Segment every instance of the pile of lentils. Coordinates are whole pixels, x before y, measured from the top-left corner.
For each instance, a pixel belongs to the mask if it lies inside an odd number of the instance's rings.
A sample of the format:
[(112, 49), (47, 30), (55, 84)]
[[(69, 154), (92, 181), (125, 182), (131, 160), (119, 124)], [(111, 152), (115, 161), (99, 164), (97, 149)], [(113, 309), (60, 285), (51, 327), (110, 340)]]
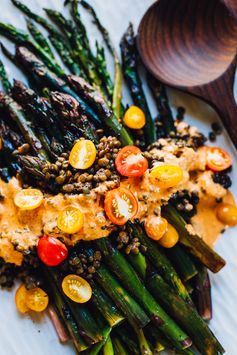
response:
[(192, 217), (197, 213), (197, 204), (199, 203), (199, 199), (198, 192), (194, 191), (190, 193), (188, 190), (184, 189), (173, 194), (169, 201), (179, 212), (186, 221), (189, 222)]
[(69, 153), (64, 153), (59, 157), (55, 163), (46, 163), (46, 164), (42, 171), (45, 176), (45, 180), (51, 185), (53, 184), (57, 186), (58, 190), (64, 193), (80, 193), (89, 194), (92, 189), (97, 187), (101, 182), (109, 182), (108, 186), (110, 190), (118, 187), (120, 183), (120, 178), (115, 167), (114, 161), (121, 145), (120, 141), (115, 137), (111, 136), (107, 137), (103, 136), (100, 140), (97, 146), (97, 155), (94, 164), (87, 170), (83, 170), (74, 169), (69, 163)]
[(129, 227), (130, 226), (125, 225), (123, 226), (118, 227), (118, 230), (114, 233), (113, 238), (118, 249), (122, 251), (126, 254), (129, 255), (130, 253), (134, 254), (138, 254), (140, 252), (144, 253), (148, 250), (147, 249), (144, 245), (142, 245), (137, 237), (133, 236), (133, 234)]
[(38, 287), (42, 286), (43, 281), (40, 275), (39, 264), (39, 260), (37, 254), (35, 250), (31, 250), (25, 252), (22, 265), (18, 266), (12, 263), (7, 263), (0, 257), (0, 286), (4, 288), (10, 288), (14, 285), (14, 281), (18, 279), (25, 283), (27, 289)]
[(95, 274), (96, 270), (100, 268), (101, 261), (102, 259), (102, 255), (100, 251), (96, 250), (92, 256), (88, 256), (84, 254), (82, 253), (84, 252), (77, 252), (74, 250), (70, 252), (70, 254), (68, 258), (61, 266), (62, 271), (67, 273), (70, 272), (74, 274), (78, 275), (88, 280), (92, 279), (94, 274)]
[(230, 171), (230, 169), (225, 170), (220, 172), (215, 172), (212, 174), (212, 178), (214, 182), (219, 184), (225, 188), (226, 189), (230, 188), (232, 184), (232, 182), (230, 176), (228, 174)]

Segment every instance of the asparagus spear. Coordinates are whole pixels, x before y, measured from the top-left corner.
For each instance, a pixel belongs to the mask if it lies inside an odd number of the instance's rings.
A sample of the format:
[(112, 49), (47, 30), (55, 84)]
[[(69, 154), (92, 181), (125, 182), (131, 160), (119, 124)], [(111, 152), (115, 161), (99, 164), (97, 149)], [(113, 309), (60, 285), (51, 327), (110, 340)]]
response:
[(129, 257), (130, 261), (137, 271), (145, 284), (148, 288), (169, 314), (171, 314), (174, 318), (186, 331), (194, 342), (194, 343), (201, 352), (205, 354), (222, 354), (224, 351), (219, 343), (206, 324), (198, 314), (194, 307), (186, 302), (180, 297), (176, 293), (173, 289), (171, 289), (159, 275), (151, 269), (144, 256), (143, 257), (145, 261), (141, 262), (138, 256), (131, 253)]
[[(81, 0), (83, 1), (80, 1), (81, 5), (90, 12), (92, 16), (94, 21), (102, 35), (105, 42), (114, 59), (115, 71), (114, 78), (114, 82), (113, 95), (112, 104), (113, 110), (117, 118), (120, 118), (121, 110), (121, 93), (122, 75), (122, 71), (121, 69), (119, 57), (117, 52), (114, 46), (113, 45), (108, 32), (104, 26), (101, 23), (97, 15), (92, 6), (85, 1)], [(108, 82), (106, 86), (109, 93), (112, 89), (110, 77), (107, 73), (106, 75), (107, 71), (105, 67), (103, 70), (104, 76), (105, 74), (108, 78)], [(78, 1), (74, 0), (72, 3), (72, 6), (74, 10), (73, 12), (76, 12), (75, 7), (76, 7), (75, 3)]]
[(125, 318), (108, 295), (92, 280), (90, 282), (92, 289), (93, 294), (92, 299), (93, 303), (107, 321), (111, 327), (117, 326), (119, 324), (124, 321)]
[(141, 354), (144, 355), (151, 355), (153, 354), (146, 338), (142, 329), (136, 331), (139, 344)]
[(176, 271), (164, 252), (161, 247), (159, 247), (156, 243), (146, 236), (142, 229), (140, 225), (136, 224), (129, 223), (128, 227), (130, 232), (139, 239), (141, 243), (147, 248), (147, 256), (167, 283), (172, 287), (173, 287), (180, 297), (181, 297), (186, 301), (192, 303), (190, 296), (184, 286)]
[[(96, 270), (95, 278), (101, 287), (111, 298), (115, 303), (121, 312), (124, 314), (131, 325), (138, 328), (142, 328), (149, 323), (149, 319), (143, 310), (139, 305), (130, 295), (116, 279), (104, 265), (101, 265), (99, 269)], [(83, 254), (90, 256), (94, 255), (94, 250), (87, 248), (83, 250)]]
[(40, 85), (44, 87), (47, 86), (52, 89), (60, 91), (70, 95), (74, 97), (78, 102), (83, 113), (85, 113), (92, 122), (100, 122), (98, 115), (94, 112), (86, 102), (80, 98), (76, 92), (69, 87), (65, 81), (59, 78), (44, 65), (39, 59), (34, 56), (34, 54), (24, 47), (17, 47), (16, 55), (20, 62), (25, 67), (29, 74), (35, 78)]
[(80, 352), (87, 349), (88, 347), (82, 338), (80, 334), (80, 331), (71, 312), (65, 303), (62, 297), (62, 295), (57, 288), (54, 282), (52, 282), (52, 279), (47, 272), (46, 270), (44, 273), (46, 277), (48, 282), (48, 286), (53, 297), (53, 300), (56, 306), (59, 313), (64, 321), (68, 331), (73, 341), (73, 343), (77, 351)]
[(24, 112), (20, 106), (9, 96), (2, 93), (0, 93), (0, 105), (5, 108), (10, 115), (13, 120), (15, 121), (23, 135), (25, 139), (30, 145), (33, 151), (40, 157), (47, 160), (48, 156), (46, 152), (44, 150), (40, 141), (35, 134), (31, 126), (31, 124), (26, 117)]
[(67, 44), (62, 42), (61, 37), (53, 33), (49, 35), (49, 39), (61, 58), (63, 63), (66, 65), (71, 72), (72, 74), (85, 77), (84, 76), (83, 72), (78, 64), (79, 63), (76, 63), (73, 57), (70, 49)]
[(196, 266), (190, 255), (179, 245), (178, 244), (171, 248), (170, 248), (166, 254), (168, 258), (169, 258), (175, 267), (182, 281), (185, 282), (191, 279), (195, 276), (197, 275), (198, 271)]
[[(134, 337), (133, 334), (134, 333), (132, 328), (127, 325), (129, 324), (123, 323), (121, 326), (117, 327), (113, 333), (114, 334), (120, 338), (125, 345), (129, 352), (133, 354), (134, 355), (140, 355), (140, 353), (138, 345), (137, 345)], [(128, 335), (129, 333), (129, 337)]]
[(106, 355), (114, 355), (113, 344), (111, 339), (109, 335), (103, 347), (103, 354)]
[(60, 76), (64, 76), (64, 72), (63, 70), (55, 60), (45, 52), (41, 46), (25, 32), (24, 32), (9, 24), (5, 24), (0, 22), (0, 34), (7, 37), (15, 43), (19, 45), (25, 45), (30, 49), (40, 56), (49, 69), (53, 70), (56, 74)]
[(0, 80), (3, 86), (3, 88), (6, 93), (10, 91), (11, 89), (11, 84), (8, 78), (3, 62), (0, 59)]
[(84, 70), (88, 75), (87, 79), (93, 84), (101, 89), (101, 81), (96, 71), (93, 61), (91, 61), (87, 51), (83, 46), (80, 36), (77, 31), (72, 22), (64, 17), (60, 12), (54, 10), (48, 9), (44, 9), (49, 17), (51, 18), (53, 22), (57, 24), (57, 26), (63, 30), (74, 51), (76, 58), (78, 58), (79, 62), (83, 67)]
[(105, 260), (110, 269), (112, 270), (123, 284), (141, 305), (154, 323), (163, 333), (167, 335), (172, 342), (178, 349), (182, 349), (191, 346), (191, 341), (188, 337), (175, 323), (158, 304), (147, 290), (132, 267), (123, 255), (109, 242), (108, 238), (102, 238), (94, 241), (95, 245), (103, 254)]
[(105, 124), (107, 126), (111, 129), (120, 140), (123, 145), (132, 145), (133, 141), (130, 135), (126, 129), (120, 124), (115, 116), (106, 103), (101, 94), (97, 91), (91, 86), (83, 79), (75, 76), (69, 76), (68, 79), (70, 83), (83, 98), (91, 105), (101, 118), (101, 119)]
[(200, 263), (204, 265), (208, 268), (214, 273), (218, 272), (221, 268), (225, 266), (225, 261), (212, 249), (196, 234), (189, 232), (185, 221), (179, 214), (176, 209), (169, 205), (167, 206), (163, 206), (162, 213), (167, 220), (176, 228), (179, 234), (180, 238), (180, 242), (190, 254), (194, 256)]
[(66, 125), (75, 136), (74, 140), (82, 136), (95, 142), (96, 144), (98, 141), (95, 132), (94, 128), (88, 119), (87, 116), (80, 112), (80, 107), (76, 99), (68, 94), (64, 94), (59, 92), (50, 92), (50, 99), (54, 108), (60, 116), (64, 121)]
[(128, 351), (127, 353), (126, 349), (123, 344), (118, 337), (113, 337), (112, 339), (114, 350), (115, 355), (128, 355)]
[[(100, 46), (98, 42), (96, 40), (96, 54), (95, 59), (94, 59), (97, 65), (97, 70), (102, 80), (103, 84), (106, 89), (107, 94), (109, 99), (112, 100), (113, 96), (113, 90), (114, 90), (112, 81), (110, 75), (107, 70), (107, 67), (105, 55), (104, 48)], [(115, 116), (116, 115), (119, 119), (119, 117), (115, 111), (114, 109)]]
[(173, 115), (171, 109), (169, 105), (166, 89), (163, 83), (162, 83), (156, 79), (150, 74), (149, 73), (147, 74), (148, 84), (151, 90), (157, 106), (159, 114), (159, 118), (163, 124), (163, 126), (165, 130), (166, 135), (170, 135), (170, 132), (175, 132), (174, 120)]
[(45, 52), (46, 53), (53, 59), (55, 59), (55, 58), (49, 44), (47, 40), (40, 30), (37, 27), (31, 19), (27, 18), (26, 17), (26, 21), (28, 30), (31, 34), (34, 39)]
[(31, 175), (38, 179), (44, 180), (45, 179), (45, 175), (42, 171), (45, 166), (46, 162), (41, 159), (37, 157), (33, 157), (28, 155), (23, 155), (25, 156), (18, 156), (18, 160), (23, 169)]
[(195, 277), (194, 282), (194, 300), (200, 315), (205, 321), (210, 321), (212, 318), (212, 311), (211, 290), (211, 286), (209, 277), (208, 272), (206, 268), (202, 266), (199, 266), (199, 271), (197, 276)]
[(55, 154), (60, 155), (63, 151), (63, 146), (66, 143), (62, 134), (59, 128), (59, 121), (57, 113), (56, 113), (48, 100), (44, 98), (38, 96), (33, 90), (29, 88), (20, 81), (14, 80), (13, 87), (11, 91), (14, 99), (22, 105), (28, 114), (34, 116), (35, 119), (39, 126), (41, 126), (45, 128), (48, 136), (52, 139), (57, 142), (57, 151), (53, 150)]
[(145, 114), (146, 118), (146, 123), (144, 129), (146, 144), (148, 145), (154, 142), (156, 138), (155, 131), (155, 126), (143, 91), (142, 86), (141, 80), (138, 73), (137, 66), (137, 59), (135, 39), (132, 24), (130, 24), (120, 43), (123, 65), (124, 74), (128, 84), (133, 99), (136, 105), (142, 109)]

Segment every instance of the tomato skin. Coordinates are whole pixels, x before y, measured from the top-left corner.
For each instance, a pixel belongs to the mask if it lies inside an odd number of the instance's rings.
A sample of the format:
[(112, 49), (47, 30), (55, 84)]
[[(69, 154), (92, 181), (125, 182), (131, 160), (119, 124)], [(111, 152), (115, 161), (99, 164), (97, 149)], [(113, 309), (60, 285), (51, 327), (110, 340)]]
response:
[(125, 125), (131, 129), (140, 129), (144, 127), (146, 122), (146, 118), (144, 113), (139, 107), (135, 106), (130, 106), (126, 111), (123, 120)]
[(162, 247), (166, 248), (170, 248), (174, 247), (177, 243), (179, 239), (179, 235), (177, 231), (172, 225), (168, 224), (167, 229), (167, 230), (160, 240), (158, 242)]
[(206, 163), (207, 167), (213, 171), (217, 172), (225, 170), (229, 168), (232, 164), (231, 158), (229, 154), (229, 153), (222, 149), (217, 147), (206, 147), (207, 151), (206, 159)]
[(76, 169), (86, 170), (92, 166), (96, 158), (96, 154), (97, 154), (96, 148), (94, 144), (91, 140), (78, 140), (80, 141), (76, 142), (71, 151), (69, 157), (69, 162), (72, 167)]
[(142, 156), (142, 152), (141, 151), (138, 147), (132, 146), (124, 146), (119, 152), (116, 157), (115, 161), (115, 165), (117, 170), (122, 176), (131, 177), (138, 177), (143, 175), (144, 173), (148, 168), (148, 162), (146, 158)]
[(41, 312), (45, 310), (47, 308), (49, 300), (48, 296), (45, 292), (45, 291), (40, 288), (36, 287), (27, 291), (26, 296), (26, 304), (29, 309), (36, 312)]
[(64, 278), (62, 282), (62, 287), (63, 291), (67, 297), (68, 297), (73, 301), (77, 303), (85, 303), (89, 301), (92, 295), (92, 290), (90, 285), (86, 280), (81, 277), (77, 275), (70, 274), (65, 277)]
[(39, 239), (37, 250), (38, 254), (38, 255), (41, 261), (48, 266), (56, 266), (58, 265), (66, 259), (68, 255), (68, 251), (65, 245), (60, 241), (56, 238), (49, 236), (44, 236)]
[[(128, 220), (133, 218), (137, 214), (138, 208), (138, 203), (136, 198), (133, 193), (126, 188), (122, 187), (119, 187), (119, 188), (111, 190), (106, 193), (104, 204), (104, 208), (107, 216), (111, 222), (117, 225), (124, 225)], [(126, 215), (122, 214), (121, 207), (121, 203), (124, 204), (125, 201), (125, 208), (127, 208)]]
[(84, 217), (81, 211), (77, 208), (73, 207), (69, 207), (61, 211), (60, 212), (58, 216), (57, 223), (58, 228), (65, 233), (69, 234), (73, 234), (77, 232), (83, 227), (84, 221)]
[(159, 216), (151, 215), (146, 218), (144, 226), (147, 234), (151, 239), (156, 240), (156, 241), (161, 239), (164, 235), (166, 232), (168, 227), (168, 223), (166, 219)]
[(176, 186), (182, 181), (183, 177), (183, 173), (182, 169), (178, 166), (172, 165), (161, 165), (155, 167), (151, 170), (150, 175), (151, 180), (155, 182), (159, 187), (164, 188), (170, 188)]
[(35, 209), (39, 207), (43, 201), (43, 193), (38, 189), (26, 188), (28, 189), (23, 189), (21, 190), (15, 195), (14, 200), (15, 205), (19, 208), (23, 210), (31, 210)]
[(24, 284), (23, 284), (21, 285), (20, 285), (16, 292), (15, 297), (15, 303), (17, 308), (20, 313), (26, 313), (30, 310), (28, 306), (26, 304), (26, 296), (28, 291), (27, 290)]

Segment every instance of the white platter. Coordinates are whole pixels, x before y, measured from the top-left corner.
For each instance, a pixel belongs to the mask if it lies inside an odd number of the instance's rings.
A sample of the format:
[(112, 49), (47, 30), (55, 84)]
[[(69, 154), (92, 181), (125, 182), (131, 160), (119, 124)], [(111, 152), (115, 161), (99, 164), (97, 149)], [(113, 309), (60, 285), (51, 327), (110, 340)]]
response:
[[(22, 317), (17, 313), (14, 303), (14, 292), (0, 291), (0, 355), (70, 355), (74, 354), (73, 348), (69, 345), (64, 346), (59, 343), (52, 325), (47, 317), (40, 317), (33, 320), (27, 317)], [(227, 260), (227, 265), (218, 275), (211, 275), (214, 316), (210, 324), (212, 329), (225, 348), (227, 355), (237, 355), (236, 347), (237, 343), (236, 337), (237, 321), (237, 280), (236, 276), (237, 266), (237, 227), (226, 232), (217, 243), (216, 250)], [(130, 20), (136, 27), (146, 9), (154, 1), (150, 0), (94, 0), (90, 2), (95, 8), (104, 24), (109, 30), (114, 43), (117, 47), (120, 39)], [(185, 95), (171, 89), (170, 94), (173, 107), (184, 106), (187, 110), (186, 121), (196, 125), (203, 132), (207, 134), (210, 130), (210, 123), (218, 120), (217, 114), (206, 105), (198, 100)], [(24, 17), (11, 5), (10, 0), (0, 0), (0, 19), (11, 23), (20, 28), (25, 28)], [(231, 189), (237, 200), (237, 154), (225, 132), (215, 144), (228, 150), (233, 157), (234, 167), (232, 175), (233, 185)], [(49, 7), (57, 9), (63, 9), (63, 0), (24, 0), (26, 4), (39, 13), (42, 7)], [(6, 62), (9, 75), (23, 80), (21, 73), (12, 65)], [(90, 19), (86, 16), (86, 22), (89, 26), (92, 44), (98, 33), (90, 23)], [(130, 102), (130, 99), (125, 89), (124, 94), (125, 101)], [(152, 110), (155, 115), (155, 110), (152, 100), (150, 99)], [(235, 86), (237, 92), (237, 85)]]

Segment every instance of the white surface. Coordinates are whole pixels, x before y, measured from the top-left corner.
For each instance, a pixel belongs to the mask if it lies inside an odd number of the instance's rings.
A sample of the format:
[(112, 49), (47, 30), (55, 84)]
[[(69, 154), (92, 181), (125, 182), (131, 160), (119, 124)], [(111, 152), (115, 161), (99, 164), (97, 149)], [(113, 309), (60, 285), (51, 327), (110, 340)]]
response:
[[(47, 318), (34, 319), (34, 323), (29, 317), (20, 317), (15, 308), (13, 292), (0, 291), (0, 355), (69, 355), (74, 354), (74, 350), (69, 346), (62, 346), (58, 341), (54, 330)], [(212, 288), (214, 317), (211, 323), (211, 327), (226, 350), (226, 355), (233, 355), (237, 353), (236, 347), (237, 311), (237, 282), (236, 278), (237, 262), (237, 227), (226, 232), (217, 243), (216, 249), (227, 261), (227, 265), (218, 275), (212, 275)], [(94, 5), (103, 23), (109, 29), (113, 42), (117, 45), (130, 20), (137, 25), (146, 8), (154, 1), (151, 0), (94, 0), (90, 3)], [(197, 125), (202, 132), (209, 132), (211, 122), (217, 121), (217, 116), (209, 107), (197, 100), (186, 95), (172, 91), (171, 96), (174, 106), (183, 106), (187, 108), (186, 121)], [(0, 0), (1, 8), (0, 19), (10, 22), (20, 28), (25, 28), (24, 17), (11, 5), (10, 0)], [(237, 155), (227, 136), (223, 134), (215, 144), (221, 147), (225, 147), (231, 154), (235, 163), (232, 175), (233, 181), (232, 189), (237, 199), (237, 176), (236, 161)], [(49, 7), (61, 10), (63, 1), (43, 0), (25, 0), (28, 6), (40, 13), (42, 7)], [(11, 77), (22, 79), (21, 73), (8, 63), (7, 68)], [(94, 37), (97, 33), (93, 26), (89, 25), (91, 39), (94, 43)], [(125, 100), (130, 101), (125, 90)], [(152, 110), (155, 115), (153, 102), (151, 101)], [(90, 23), (88, 18), (86, 15), (86, 23)]]

